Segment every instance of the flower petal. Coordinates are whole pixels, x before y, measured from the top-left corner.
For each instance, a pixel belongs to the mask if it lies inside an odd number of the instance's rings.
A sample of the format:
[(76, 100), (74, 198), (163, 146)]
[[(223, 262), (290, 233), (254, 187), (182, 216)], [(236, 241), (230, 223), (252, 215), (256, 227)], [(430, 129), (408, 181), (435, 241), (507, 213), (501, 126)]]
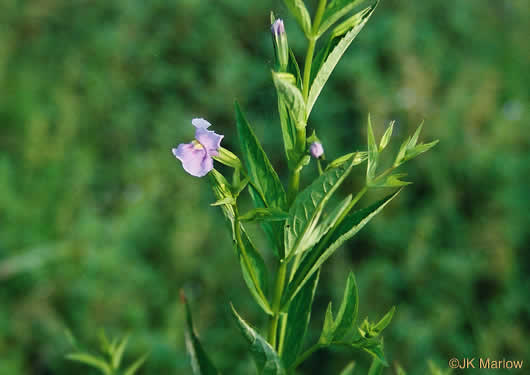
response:
[(180, 160), (186, 172), (193, 176), (200, 177), (204, 176), (213, 169), (213, 160), (204, 148), (198, 148), (192, 143), (187, 144), (181, 144), (176, 148), (172, 149), (174, 156)]
[(221, 141), (224, 136), (216, 134), (214, 131), (209, 131), (205, 129), (199, 128), (196, 131), (195, 136), (196, 140), (200, 142), (201, 144), (206, 150), (210, 156), (216, 156), (219, 154), (218, 150), (220, 146)]
[(193, 119), (192, 120), (192, 124), (198, 129), (206, 129), (212, 125), (209, 122), (202, 118), (195, 118)]

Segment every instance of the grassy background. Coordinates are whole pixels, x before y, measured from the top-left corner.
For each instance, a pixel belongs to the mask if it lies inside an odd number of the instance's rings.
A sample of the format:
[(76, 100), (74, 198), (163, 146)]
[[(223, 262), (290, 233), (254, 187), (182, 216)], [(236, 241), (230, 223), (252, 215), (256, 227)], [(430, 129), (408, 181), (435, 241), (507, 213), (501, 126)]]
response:
[[(184, 287), (192, 298), (199, 333), (223, 373), (248, 374), (253, 368), (230, 317), (226, 302), (233, 301), (243, 315), (258, 326), (264, 322), (244, 285), (219, 210), (207, 205), (214, 200), (206, 181), (187, 176), (169, 150), (192, 137), (191, 117), (206, 117), (225, 138), (222, 145), (238, 153), (232, 102), (238, 98), (283, 179), (286, 175), (271, 77), (272, 55), (268, 26), (270, 9), (285, 18), (291, 45), (301, 59), (306, 44), (281, 1), (208, 0), (25, 1), (1, 0), (0, 5), (0, 297), (0, 374), (92, 374), (87, 368), (63, 360), (71, 348), (64, 330), (70, 330), (83, 346), (95, 350), (98, 330), (105, 329), (112, 335), (133, 334), (126, 362), (149, 350), (151, 354), (141, 374), (189, 374), (183, 341), (183, 312), (178, 300), (178, 289)], [(360, 317), (378, 318), (394, 304), (399, 309), (384, 338), (389, 359), (403, 365), (412, 374), (424, 374), (428, 358), (445, 369), (448, 358), (470, 356), (529, 360), (530, 317), (529, 200), (529, 50), (527, 45), (529, 10), (526, 0), (407, 1), (385, 0), (337, 67), (314, 110), (310, 126), (317, 129), (330, 158), (365, 147), (365, 118), (370, 111), (379, 137), (390, 119), (398, 121), (394, 147), (425, 118), (423, 140), (441, 139), (437, 148), (404, 167), (415, 184), (407, 188), (383, 213), (325, 265), (316, 301), (310, 338), (318, 334), (328, 300), (339, 301), (349, 269), (355, 270), (360, 291)], [(303, 374), (335, 374), (350, 359), (358, 358), (361, 370), (370, 360), (363, 354), (319, 352), (300, 369)], [(343, 191), (357, 189), (362, 182), (363, 170), (358, 169)], [(302, 179), (307, 182), (316, 171), (309, 167)], [(362, 204), (376, 198), (371, 193)]]

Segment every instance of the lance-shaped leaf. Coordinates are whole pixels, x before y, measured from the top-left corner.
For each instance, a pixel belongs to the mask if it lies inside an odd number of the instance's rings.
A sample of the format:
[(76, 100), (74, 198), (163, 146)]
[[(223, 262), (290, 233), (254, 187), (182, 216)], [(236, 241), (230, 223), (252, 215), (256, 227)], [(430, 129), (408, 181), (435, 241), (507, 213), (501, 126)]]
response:
[(289, 212), (290, 216), (285, 225), (285, 245), (287, 257), (303, 252), (312, 246), (319, 238), (315, 235), (318, 223), (324, 208), (333, 194), (350, 172), (354, 164), (350, 161), (334, 169), (327, 171), (297, 196)]
[[(261, 255), (256, 249), (246, 232), (242, 224), (239, 224), (239, 236), (236, 230), (236, 224), (234, 207), (229, 204), (223, 204), (221, 207), (224, 215), (231, 229), (232, 237), (236, 252), (239, 258), (242, 271), (243, 278), (250, 292), (260, 307), (268, 314), (272, 314), (266, 295), (268, 284), (268, 272), (264, 261)], [(229, 198), (233, 198), (227, 180), (217, 170), (213, 169), (210, 174), (214, 193), (219, 202)]]
[(369, 114), (368, 119), (367, 135), (368, 153), (368, 164), (367, 168), (366, 181), (369, 186), (374, 179), (376, 172), (378, 161), (378, 157), (379, 151), (375, 139), (371, 122), (371, 117)]
[(296, 129), (294, 125), (291, 120), (288, 109), (282, 98), (278, 97), (278, 111), (280, 119), (281, 128), (285, 152), (289, 165), (292, 165), (294, 162), (294, 154), (296, 138)]
[(284, 2), (291, 12), (295, 17), (300, 26), (304, 32), (308, 37), (311, 36), (312, 27), (311, 24), (311, 18), (307, 9), (303, 1), (304, 0), (284, 0)]
[[(185, 335), (187, 351), (191, 361), (191, 365), (194, 375), (216, 375), (220, 374), (204, 350), (194, 330), (191, 310), (184, 294), (181, 294), (181, 298), (185, 306), (186, 318), (186, 326)], [(130, 369), (127, 371), (135, 371)]]
[[(284, 251), (283, 234), (283, 226), (284, 226), (282, 222), (275, 222), (265, 221), (261, 222), (261, 226), (264, 231), (271, 246), (274, 251), (276, 256), (283, 258)], [(254, 185), (249, 185), (248, 191), (256, 208), (267, 208), (263, 196), (252, 186)]]
[(341, 341), (347, 333), (353, 330), (357, 316), (358, 308), (358, 293), (354, 275), (351, 271), (350, 273), (347, 282), (342, 301), (336, 319), (333, 318), (332, 307), (331, 301), (328, 307), (325, 317), (324, 326), (319, 340), (319, 344), (324, 345), (329, 345), (334, 341)]
[(361, 335), (366, 338), (371, 338), (378, 337), (382, 332), (390, 323), (396, 310), (394, 305), (381, 319), (378, 323), (370, 323), (366, 318), (358, 329)]
[(388, 127), (380, 141), (379, 150), (380, 151), (382, 151), (388, 144), (390, 140), (392, 134), (395, 121), (391, 121)]
[(97, 369), (104, 375), (111, 375), (113, 370), (110, 365), (106, 363), (104, 359), (98, 357), (91, 354), (79, 352), (80, 353), (73, 353), (66, 356), (68, 360), (79, 362)]
[(303, 128), (306, 126), (305, 115), (305, 103), (301, 92), (296, 85), (296, 78), (291, 73), (284, 73), (272, 72), (272, 77), (280, 99), (284, 102), (294, 122), (295, 128)]
[(342, 56), (369, 19), (376, 7), (378, 2), (376, 2), (373, 6), (362, 11), (356, 14), (356, 22), (354, 27), (342, 37), (342, 38), (329, 54), (320, 68), (313, 81), (308, 97), (306, 111), (306, 118), (308, 118), (315, 102), (332, 72)]
[(318, 35), (322, 34), (331, 26), (335, 23), (341, 18), (353, 10), (353, 8), (365, 1), (363, 0), (332, 0), (327, 6), (324, 12), (320, 26), (318, 31)]
[(398, 191), (377, 202), (366, 208), (354, 212), (347, 215), (344, 219), (333, 231), (331, 236), (326, 236), (310, 251), (307, 254), (296, 271), (292, 279), (289, 283), (282, 298), (282, 310), (286, 307), (292, 298), (296, 295), (309, 279), (334, 252), (345, 242), (351, 238), (356, 234), (391, 201), (394, 199), (401, 190)]
[(305, 335), (309, 324), (314, 297), (319, 278), (318, 271), (293, 300), (289, 307), (287, 318), (286, 331), (281, 357), (286, 368), (294, 364), (302, 347)]
[(368, 156), (368, 152), (364, 152), (360, 151), (362, 152), (356, 152), (347, 154), (340, 157), (336, 159), (329, 163), (330, 164), (326, 167), (326, 171), (330, 169), (335, 168), (349, 161), (353, 160), (353, 162), (354, 166), (360, 164), (366, 160), (367, 160)]
[[(243, 159), (252, 185), (249, 190), (256, 208), (269, 208), (273, 207), (283, 209), (286, 205), (286, 195), (284, 189), (276, 172), (272, 166), (262, 147), (240, 109), (239, 104), (235, 104), (237, 128), (243, 155)], [(264, 223), (264, 228), (277, 254), (282, 258), (284, 253), (282, 239), (283, 235), (283, 225), (276, 225)]]
[(288, 213), (280, 209), (276, 208), (255, 208), (246, 213), (240, 217), (240, 222), (264, 221), (284, 221), (289, 217)]
[(233, 305), (231, 305), (233, 315), (238, 326), (249, 345), (250, 352), (256, 364), (259, 374), (264, 375), (286, 375), (285, 368), (279, 356), (267, 341), (260, 335), (246, 322), (242, 319), (235, 309)]
[(267, 207), (271, 207), (284, 208), (286, 200), (285, 192), (278, 176), (271, 164), (261, 145), (243, 114), (237, 102), (235, 104), (237, 129), (244, 161), (250, 180), (259, 191), (264, 199)]
[(241, 230), (241, 239), (242, 243), (238, 244), (241, 268), (244, 280), (251, 293), (258, 304), (267, 314), (272, 315), (272, 311), (266, 296), (268, 284), (268, 273), (266, 265), (263, 259), (240, 224)]
[(334, 340), (341, 340), (349, 331), (353, 329), (357, 316), (358, 308), (358, 291), (353, 272), (350, 272), (340, 308), (334, 323)]
[[(139, 358), (134, 362), (126, 369), (124, 370), (123, 375), (132, 375), (136, 374), (136, 373), (146, 360), (149, 354), (145, 354)], [(203, 374), (208, 374), (204, 372)], [(213, 373), (216, 374), (218, 373)]]
[(417, 129), (412, 137), (408, 137), (402, 144), (394, 162), (394, 167), (398, 166), (409, 160), (410, 160), (434, 147), (438, 142), (438, 140), (425, 144), (422, 143), (417, 145), (418, 138), (423, 126), (423, 121)]
[(402, 187), (410, 184), (413, 182), (402, 181), (401, 178), (406, 176), (408, 174), (404, 173), (396, 173), (398, 174), (393, 174), (377, 182), (368, 184), (368, 186), (373, 187)]

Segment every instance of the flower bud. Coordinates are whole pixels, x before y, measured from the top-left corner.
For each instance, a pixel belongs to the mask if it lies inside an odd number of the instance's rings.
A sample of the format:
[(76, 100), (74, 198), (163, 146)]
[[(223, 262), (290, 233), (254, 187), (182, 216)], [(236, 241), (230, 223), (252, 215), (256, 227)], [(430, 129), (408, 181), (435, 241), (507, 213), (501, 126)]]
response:
[(282, 19), (276, 19), (271, 26), (271, 31), (273, 38), (273, 42), (275, 50), (277, 61), (281, 71), (286, 71), (289, 59), (289, 50), (287, 38), (283, 21)]
[(310, 152), (313, 157), (318, 159), (319, 158), (324, 154), (324, 150), (322, 144), (319, 142), (314, 142), (310, 145), (309, 150)]

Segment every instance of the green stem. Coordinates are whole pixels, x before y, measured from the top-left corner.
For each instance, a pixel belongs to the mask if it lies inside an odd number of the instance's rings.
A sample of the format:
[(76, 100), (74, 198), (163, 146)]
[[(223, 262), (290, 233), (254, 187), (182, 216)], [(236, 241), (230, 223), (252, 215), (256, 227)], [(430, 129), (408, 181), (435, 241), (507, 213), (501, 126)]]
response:
[(270, 318), (268, 336), (268, 340), (272, 347), (276, 349), (278, 325), (280, 314), (280, 304), (285, 282), (286, 273), (287, 269), (287, 263), (281, 259), (276, 278), (273, 300), (272, 305), (273, 316)]
[(288, 190), (287, 194), (289, 207), (294, 200), (299, 190), (300, 180), (300, 175), (302, 167), (300, 164), (300, 160), (302, 160), (303, 156), (305, 152), (306, 144), (306, 131), (305, 127), (303, 128), (296, 128), (296, 153), (300, 158), (297, 162), (289, 177)]
[(316, 38), (312, 37), (309, 39), (309, 43), (306, 56), (304, 68), (303, 85), (303, 97), (306, 102), (308, 97), (309, 91), (309, 84), (313, 57), (315, 49), (316, 42)]
[(326, 6), (327, 0), (319, 0), (319, 2), (315, 16), (313, 22), (311, 36), (308, 36), (309, 43), (305, 61), (304, 69), (303, 86), (303, 97), (306, 102), (308, 97), (309, 91), (309, 84), (312, 65), (313, 57), (315, 49), (316, 42), (318, 38), (317, 34)]
[(299, 189), (300, 179), (300, 170), (296, 170), (291, 173), (291, 174), (289, 178), (287, 196), (288, 200), (289, 207), (294, 200), (296, 196)]
[(327, 0), (320, 0), (318, 6), (313, 23), (312, 30), (314, 35), (317, 35), (320, 25), (326, 6)]

